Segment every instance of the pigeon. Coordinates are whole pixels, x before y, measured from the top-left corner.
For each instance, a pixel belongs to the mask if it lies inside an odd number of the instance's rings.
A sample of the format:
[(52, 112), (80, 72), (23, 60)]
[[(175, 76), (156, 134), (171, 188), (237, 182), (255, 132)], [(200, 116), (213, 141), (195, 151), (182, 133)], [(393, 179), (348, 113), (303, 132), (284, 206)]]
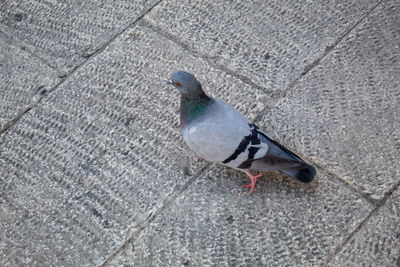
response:
[(304, 183), (312, 182), (316, 174), (315, 168), (304, 161), (298, 156), (274, 140), (262, 130), (249, 120), (232, 106), (221, 99), (209, 97), (203, 90), (201, 85), (193, 74), (183, 71), (176, 71), (168, 82), (179, 90), (181, 94), (180, 107), (180, 124), (182, 136), (188, 147), (203, 159), (221, 164), (245, 172), (252, 182), (243, 186), (250, 189), (250, 195), (253, 191), (256, 181), (262, 174), (254, 175), (249, 171), (272, 171), (276, 170), (295, 178)]

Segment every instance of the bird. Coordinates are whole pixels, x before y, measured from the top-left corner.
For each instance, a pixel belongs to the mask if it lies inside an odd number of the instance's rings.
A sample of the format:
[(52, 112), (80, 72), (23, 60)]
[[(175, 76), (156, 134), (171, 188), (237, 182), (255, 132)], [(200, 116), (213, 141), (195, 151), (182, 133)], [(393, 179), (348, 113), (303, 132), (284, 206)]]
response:
[(204, 92), (200, 83), (193, 74), (180, 70), (173, 73), (168, 83), (178, 89), (181, 93), (180, 104), (180, 131), (188, 147), (203, 159), (217, 163), (245, 172), (250, 179), (250, 183), (242, 186), (249, 189), (252, 195), (257, 179), (263, 174), (253, 175), (250, 171), (279, 171), (304, 183), (310, 183), (316, 175), (316, 169), (298, 156), (274, 140), (266, 133), (233, 107), (222, 99), (210, 97)]

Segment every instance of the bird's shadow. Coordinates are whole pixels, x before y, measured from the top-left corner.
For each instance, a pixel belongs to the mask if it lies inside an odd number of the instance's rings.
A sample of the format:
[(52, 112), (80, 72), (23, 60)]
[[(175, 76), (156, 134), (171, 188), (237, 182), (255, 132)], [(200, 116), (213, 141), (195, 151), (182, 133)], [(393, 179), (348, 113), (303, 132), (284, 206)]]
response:
[[(262, 177), (257, 180), (253, 194), (258, 195), (263, 195), (267, 196), (274, 192), (285, 192), (285, 194), (302, 195), (307, 195), (309, 196), (315, 194), (320, 186), (320, 182), (318, 172), (314, 180), (310, 183), (303, 183), (289, 176), (277, 171), (266, 171), (264, 172), (254, 172), (252, 174), (261, 173)], [(215, 174), (214, 179), (218, 179), (217, 183), (219, 184), (222, 190), (235, 186), (245, 193), (249, 194), (249, 189), (244, 188), (241, 186), (248, 184), (250, 180), (245, 173), (240, 171), (216, 164), (209, 166), (215, 170), (216, 176)]]

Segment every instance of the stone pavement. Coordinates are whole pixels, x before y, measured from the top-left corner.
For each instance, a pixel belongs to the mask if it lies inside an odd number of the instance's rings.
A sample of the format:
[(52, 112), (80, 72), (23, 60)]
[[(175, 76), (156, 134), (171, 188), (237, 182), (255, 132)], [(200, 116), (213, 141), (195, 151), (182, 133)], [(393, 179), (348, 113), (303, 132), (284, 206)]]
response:
[[(177, 1), (78, 1), (0, 0), (0, 266), (7, 266), (304, 266), (400, 266), (400, 0), (300, 1)], [(264, 173), (252, 196), (242, 186), (248, 179), (242, 173), (217, 165), (200, 161), (185, 146), (179, 132), (179, 93), (165, 84), (171, 73), (179, 68), (194, 73), (202, 83), (205, 91), (229, 102), (286, 146), (317, 167), (318, 173), (314, 183), (304, 185), (277, 172)]]

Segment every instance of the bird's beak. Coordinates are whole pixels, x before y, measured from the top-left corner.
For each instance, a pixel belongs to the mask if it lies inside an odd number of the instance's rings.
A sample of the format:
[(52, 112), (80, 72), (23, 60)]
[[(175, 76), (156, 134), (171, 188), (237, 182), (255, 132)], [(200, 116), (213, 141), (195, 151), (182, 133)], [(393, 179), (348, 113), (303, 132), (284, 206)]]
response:
[(167, 83), (169, 84), (173, 84), (173, 81), (172, 80), (168, 80)]

